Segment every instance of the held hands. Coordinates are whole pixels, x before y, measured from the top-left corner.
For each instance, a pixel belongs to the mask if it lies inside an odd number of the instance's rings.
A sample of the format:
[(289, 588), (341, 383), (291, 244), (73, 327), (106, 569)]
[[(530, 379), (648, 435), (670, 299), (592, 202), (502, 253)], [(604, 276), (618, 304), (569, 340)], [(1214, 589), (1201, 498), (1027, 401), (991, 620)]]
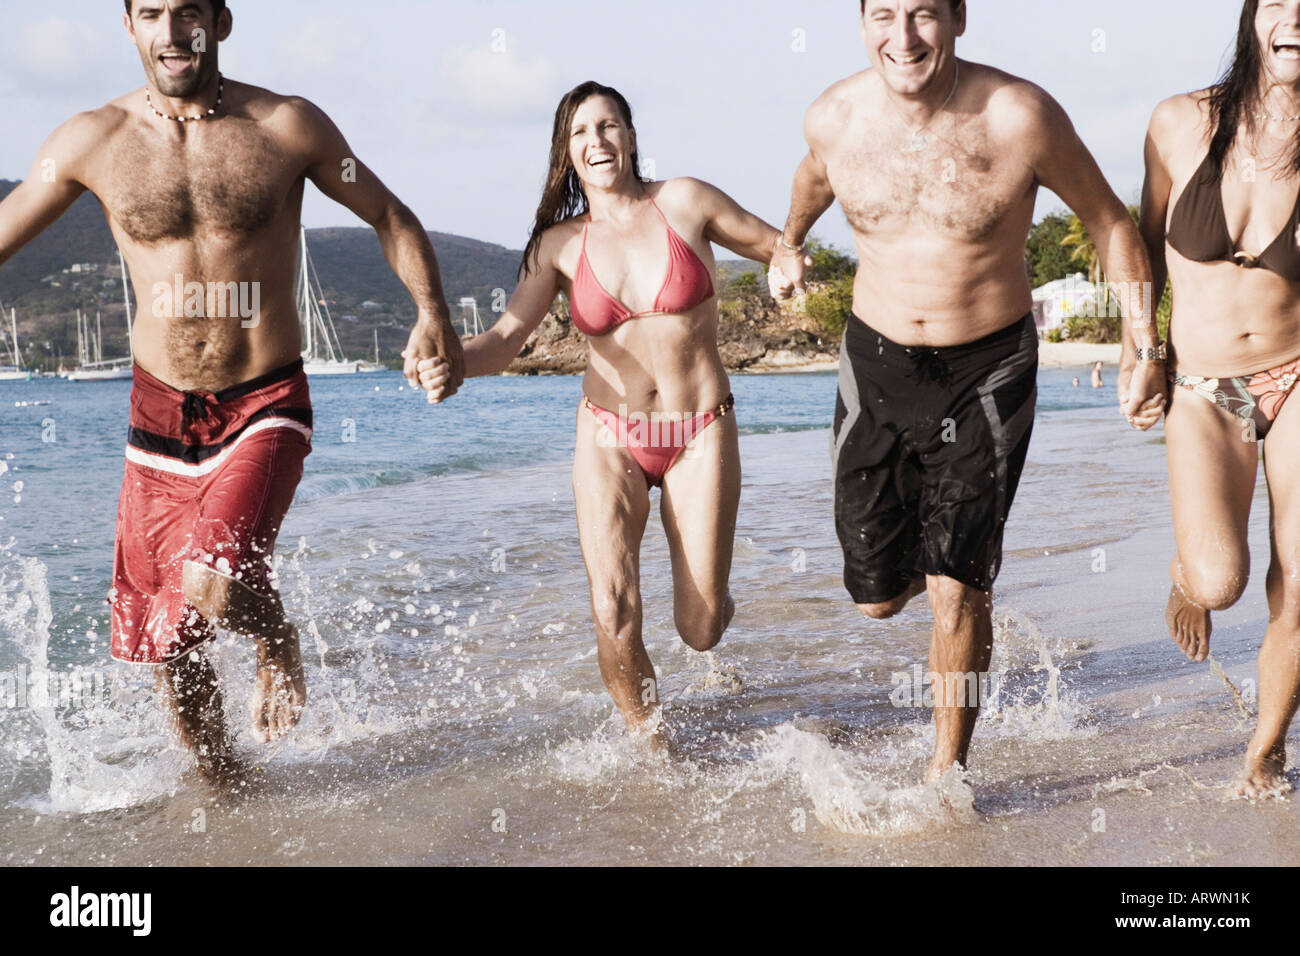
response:
[(806, 294), (805, 279), (805, 270), (813, 265), (813, 260), (801, 250), (789, 251), (778, 243), (770, 263), (768, 275), (769, 291), (776, 301), (786, 301), (796, 294), (801, 296)]
[[(464, 357), (461, 342), (449, 322), (422, 311), (401, 356), (405, 359), (403, 374), (412, 388), (425, 388), (430, 404), (436, 404), (455, 394), (464, 381)], [(436, 362), (443, 371), (437, 380), (437, 392), (425, 384), (423, 372), (432, 370)]]
[(419, 378), (419, 387), (425, 389), (428, 394), (428, 400), (430, 404), (439, 404), (446, 398), (455, 393), (457, 387), (453, 386), (448, 390), (452, 375), (451, 366), (444, 358), (421, 359), (417, 364), (417, 371)]
[(1167, 386), (1165, 366), (1163, 362), (1151, 361), (1138, 362), (1130, 359), (1121, 368), (1118, 379), (1118, 393), (1121, 412), (1133, 428), (1146, 432), (1160, 421), (1166, 405), (1165, 393)]

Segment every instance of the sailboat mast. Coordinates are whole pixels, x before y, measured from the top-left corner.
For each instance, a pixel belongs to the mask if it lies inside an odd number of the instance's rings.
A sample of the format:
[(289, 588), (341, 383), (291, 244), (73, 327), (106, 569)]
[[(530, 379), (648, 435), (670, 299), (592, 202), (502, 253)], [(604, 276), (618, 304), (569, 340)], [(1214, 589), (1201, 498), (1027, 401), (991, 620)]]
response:
[(102, 363), (102, 325), (100, 312), (97, 309), (96, 318), (95, 355), (95, 359), (96, 363)]
[(301, 248), (301, 264), (300, 271), (302, 286), (302, 293), (301, 306), (303, 317), (303, 321), (306, 326), (306, 352), (309, 357), (314, 357), (313, 328), (314, 324), (311, 309), (311, 301), (308, 276), (307, 250), (305, 228), (300, 226)]
[(128, 341), (129, 354), (134, 358), (133, 341), (133, 327), (131, 305), (126, 269), (123, 255), (119, 248), (119, 260), (123, 287)]

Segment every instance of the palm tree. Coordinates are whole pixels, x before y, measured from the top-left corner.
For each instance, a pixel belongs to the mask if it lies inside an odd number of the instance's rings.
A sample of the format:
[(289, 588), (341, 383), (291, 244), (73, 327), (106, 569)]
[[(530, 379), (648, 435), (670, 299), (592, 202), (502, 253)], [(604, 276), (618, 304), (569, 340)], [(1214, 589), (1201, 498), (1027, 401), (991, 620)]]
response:
[(1090, 283), (1097, 284), (1101, 279), (1101, 267), (1095, 243), (1078, 217), (1072, 213), (1069, 217), (1069, 225), (1067, 234), (1061, 241), (1061, 245), (1071, 247), (1071, 260), (1086, 268)]

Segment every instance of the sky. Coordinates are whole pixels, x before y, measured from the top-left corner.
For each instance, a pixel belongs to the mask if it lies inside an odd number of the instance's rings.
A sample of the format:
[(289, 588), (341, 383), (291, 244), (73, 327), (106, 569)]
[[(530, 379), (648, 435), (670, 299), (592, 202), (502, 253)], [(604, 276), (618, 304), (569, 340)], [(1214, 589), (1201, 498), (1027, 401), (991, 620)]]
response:
[[(239, 80), (307, 97), (331, 115), (358, 156), (417, 214), (427, 229), (523, 248), (545, 178), (553, 113), (563, 92), (590, 78), (620, 89), (632, 103), (642, 156), (658, 180), (686, 174), (711, 182), (775, 226), (785, 218), (793, 173), (805, 151), (801, 130), (805, 108), (832, 82), (868, 66), (855, 0), (389, 0), (229, 0), (235, 30), (220, 51), (222, 73)], [(958, 43), (958, 55), (1031, 79), (1061, 102), (1122, 200), (1136, 202), (1141, 188), (1143, 139), (1151, 111), (1162, 98), (1213, 83), (1228, 61), (1240, 7), (1232, 0), (969, 0), (968, 32)], [(121, 23), (123, 5), (115, 0), (64, 0), (52, 5), (0, 0), (0, 178), (24, 179), (44, 139), (63, 119), (143, 85), (140, 60)], [(308, 228), (361, 225), (359, 219), (309, 188), (303, 218)], [(848, 250), (851, 235), (837, 206), (819, 222), (813, 234)], [(1040, 215), (1064, 204), (1044, 191), (1037, 206)]]

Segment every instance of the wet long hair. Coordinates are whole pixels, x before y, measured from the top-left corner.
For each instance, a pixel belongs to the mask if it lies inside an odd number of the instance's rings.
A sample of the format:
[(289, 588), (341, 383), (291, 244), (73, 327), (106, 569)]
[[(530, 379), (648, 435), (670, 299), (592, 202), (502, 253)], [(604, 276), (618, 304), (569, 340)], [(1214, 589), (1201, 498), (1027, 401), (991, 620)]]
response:
[[(1210, 155), (1215, 175), (1222, 175), (1228, 155), (1237, 138), (1243, 119), (1250, 130), (1254, 131), (1261, 100), (1261, 90), (1264, 69), (1262, 52), (1255, 28), (1260, 0), (1244, 0), (1232, 64), (1221, 78), (1209, 91), (1208, 100), (1210, 124), (1214, 131), (1210, 142)], [(1300, 173), (1300, 135), (1292, 147), (1289, 165), (1293, 172)]]
[[(540, 247), (543, 234), (549, 228), (572, 217), (583, 215), (589, 210), (589, 202), (570, 157), (569, 146), (574, 115), (585, 101), (594, 96), (604, 96), (614, 101), (627, 128), (634, 132), (631, 108), (624, 96), (616, 90), (593, 81), (587, 81), (574, 88), (562, 98), (555, 115), (548, 173), (544, 189), (521, 265), (521, 275), (525, 276), (540, 264)], [(638, 152), (634, 147), (631, 158), (634, 175), (642, 182)]]

